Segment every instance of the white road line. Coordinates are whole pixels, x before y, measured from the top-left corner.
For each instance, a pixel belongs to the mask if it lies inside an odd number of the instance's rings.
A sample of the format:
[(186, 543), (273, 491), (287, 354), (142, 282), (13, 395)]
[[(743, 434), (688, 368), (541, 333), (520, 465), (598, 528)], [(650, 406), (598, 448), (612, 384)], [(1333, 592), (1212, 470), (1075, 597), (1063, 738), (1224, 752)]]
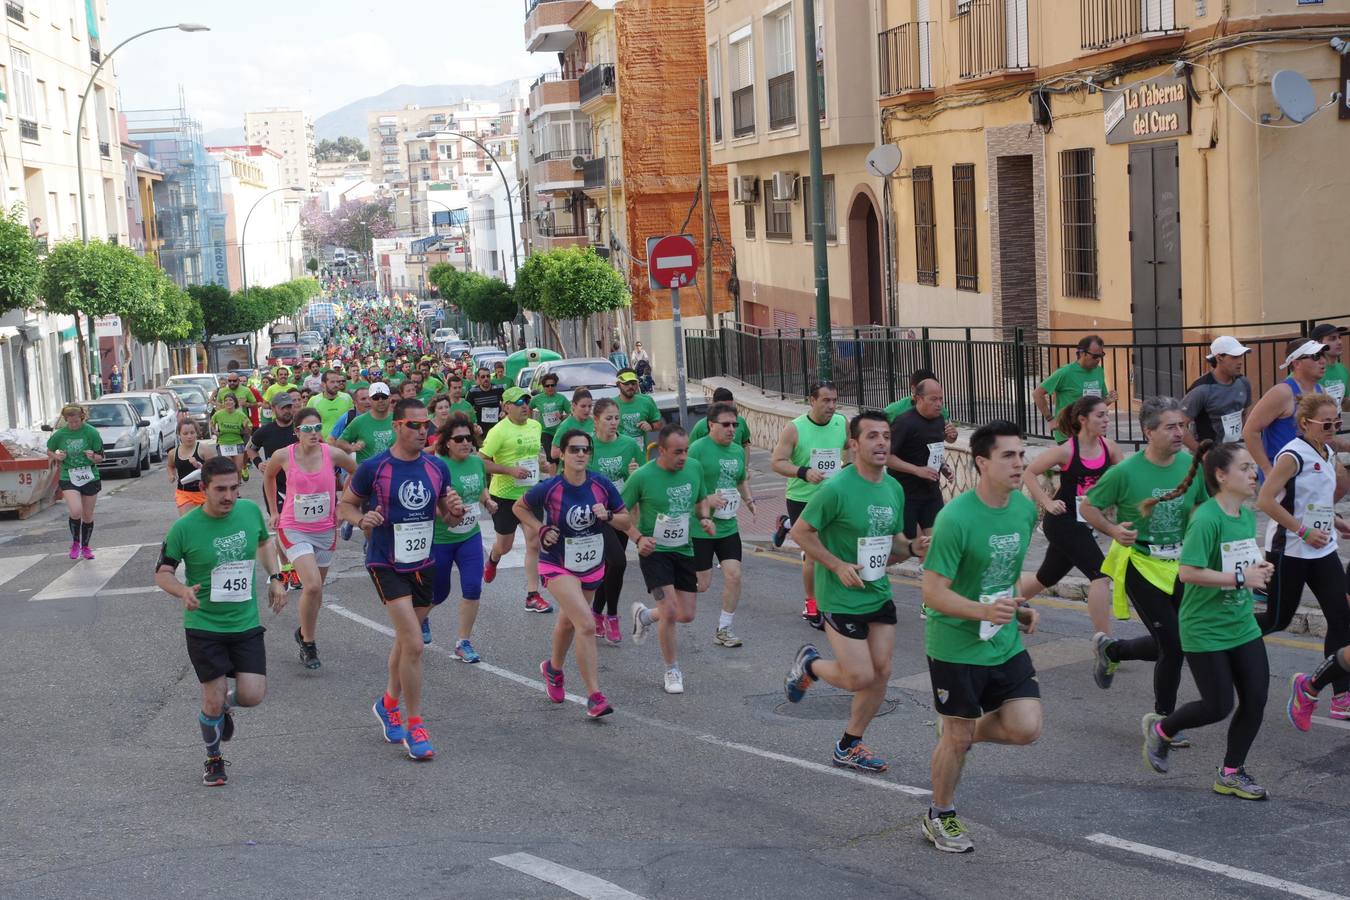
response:
[(592, 875), (525, 853), (515, 853), (492, 858), (493, 862), (543, 881), (556, 885), (571, 893), (589, 900), (645, 900), (642, 897)]
[(1350, 900), (1343, 895), (1303, 885), (1295, 882), (1160, 848), (1134, 842), (1101, 833), (1086, 836), (1087, 841), (1214, 873), (1232, 879), (1269, 888), (1311, 900)]
[(1318, 724), (1350, 731), (1350, 721), (1333, 720), (1328, 718), (1314, 718), (1311, 720), (1314, 724)]
[(36, 555), (10, 558), (6, 563), (6, 573), (0, 577), (0, 586), (2, 586), (15, 578), (34, 565), (46, 558), (48, 554)]
[(123, 546), (98, 548), (95, 560), (72, 563), (71, 568), (37, 594), (29, 598), (30, 602), (60, 599), (94, 597), (140, 549), (142, 545)]
[[(623, 717), (648, 726), (679, 734), (712, 745), (795, 766), (808, 771), (846, 779), (865, 786), (920, 797), (929, 797), (929, 790), (899, 783), (882, 777), (865, 775), (850, 770), (822, 764), (727, 740), (690, 728), (639, 714), (625, 711), (620, 713)], [(536, 691), (545, 691), (540, 677), (529, 677), (485, 662), (481, 662), (467, 668), (498, 676)], [(393, 629), (387, 625), (372, 620), (335, 603), (327, 602), (324, 608), (388, 637), (395, 635)], [(585, 707), (586, 698), (567, 692), (566, 701)], [(427, 648), (446, 656), (452, 656), (450, 651), (434, 643)]]

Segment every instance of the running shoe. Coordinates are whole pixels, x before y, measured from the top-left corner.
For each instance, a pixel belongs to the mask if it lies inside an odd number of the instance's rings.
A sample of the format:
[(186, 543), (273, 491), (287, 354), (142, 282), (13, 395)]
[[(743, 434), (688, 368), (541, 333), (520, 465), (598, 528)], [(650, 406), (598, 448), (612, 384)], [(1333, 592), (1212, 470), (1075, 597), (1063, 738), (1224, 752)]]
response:
[(587, 703), (587, 716), (591, 718), (597, 718), (609, 715), (615, 711), (602, 693), (596, 692), (589, 697)]
[(1173, 736), (1170, 742), (1170, 747), (1172, 750), (1185, 749), (1189, 749), (1193, 746), (1190, 740), (1183, 732), (1179, 732)]
[(1113, 639), (1101, 632), (1093, 634), (1092, 642), (1094, 658), (1093, 679), (1097, 686), (1104, 690), (1109, 689), (1112, 685), (1115, 673), (1119, 663), (1109, 659), (1107, 655), (1107, 648), (1114, 643)]
[(940, 851), (952, 853), (963, 853), (973, 851), (973, 844), (969, 838), (967, 828), (954, 811), (933, 816), (926, 812), (921, 821), (921, 829), (924, 836)]
[(86, 545), (82, 545), (80, 550), (82, 558), (85, 560), (94, 560), (95, 556), (90, 547)]
[(677, 667), (673, 668), (669, 668), (665, 671), (663, 688), (665, 692), (669, 694), (684, 694), (684, 685), (682, 671)]
[(824, 630), (824, 626), (823, 617), (818, 610), (816, 602), (813, 598), (807, 598), (804, 602), (803, 610), (801, 616), (810, 626), (819, 630)]
[(303, 640), (300, 628), (297, 628), (294, 633), (294, 638), (299, 648), (299, 654), (300, 660), (306, 669), (314, 670), (321, 667), (321, 663), (318, 657), (316, 642), (307, 642)]
[(354, 530), (352, 523), (344, 521), (340, 527), (340, 533), (343, 541), (350, 541)]
[(554, 704), (560, 704), (565, 701), (564, 674), (561, 670), (554, 670), (549, 660), (543, 660), (539, 666), (539, 670), (544, 680), (548, 697)]
[(460, 661), (469, 664), (474, 664), (481, 661), (481, 657), (473, 647), (471, 643), (468, 639), (461, 639), (456, 642), (453, 651), (453, 656)]
[(81, 544), (77, 541), (72, 543), (69, 553), (69, 558), (72, 560), (76, 560), (80, 558), (81, 552)]
[(631, 607), (632, 633), (634, 643), (640, 645), (647, 639), (652, 625), (643, 623), (642, 614), (648, 611), (647, 607), (639, 602), (634, 602)]
[(1149, 713), (1144, 715), (1141, 722), (1143, 737), (1143, 744), (1142, 753), (1147, 764), (1157, 773), (1164, 774), (1168, 772), (1168, 753), (1170, 749), (1170, 745), (1159, 732), (1158, 724), (1165, 718), (1157, 713)]
[(241, 480), (244, 482), (248, 482), (250, 478), (250, 471), (248, 466), (246, 466), (242, 469), (241, 476)]
[(432, 643), (432, 637), (429, 623), (429, 619), (423, 619), (421, 623), (421, 632), (424, 645)]
[(1219, 794), (1233, 796), (1246, 800), (1267, 800), (1267, 792), (1265, 788), (1257, 783), (1241, 767), (1231, 774), (1225, 774), (1221, 767), (1212, 789)]
[(432, 746), (426, 728), (419, 722), (408, 732), (403, 741), (408, 753), (409, 758), (418, 761), (431, 760), (435, 754)]
[(1340, 720), (1350, 720), (1350, 692), (1344, 692), (1333, 696), (1328, 713), (1329, 718)]
[(593, 617), (597, 639), (601, 637), (605, 631), (605, 617), (603, 614), (593, 611)]
[(225, 768), (229, 763), (220, 756), (211, 756), (206, 759), (202, 781), (203, 785), (210, 787), (224, 786), (228, 780)]
[(221, 741), (226, 742), (230, 741), (234, 735), (235, 729), (233, 718), (228, 707), (223, 710), (223, 721), (221, 731)]
[(800, 702), (808, 688), (815, 679), (808, 671), (808, 664), (820, 658), (820, 654), (816, 647), (810, 644), (803, 644), (797, 652), (784, 682), (785, 691), (788, 701), (792, 703)]
[(833, 755), (833, 762), (835, 766), (854, 769), (871, 773), (879, 773), (887, 771), (889, 767), (885, 760), (875, 756), (858, 738), (846, 749), (836, 744)]
[(715, 644), (730, 648), (742, 647), (743, 641), (737, 636), (732, 631), (730, 627), (716, 629), (714, 640)]
[(1290, 721), (1299, 731), (1308, 732), (1311, 726), (1311, 718), (1317, 707), (1317, 696), (1310, 688), (1310, 678), (1305, 674), (1299, 673), (1292, 676), (1291, 683), (1290, 695), (1287, 705), (1287, 713)]
[(616, 645), (620, 643), (622, 639), (621, 635), (620, 620), (617, 615), (609, 616), (604, 616), (604, 635), (608, 643)]
[(483, 572), (483, 581), (490, 584), (496, 577), (499, 560), (493, 558), (490, 551)]
[(776, 548), (782, 546), (787, 536), (790, 526), (790, 518), (786, 515), (780, 515), (777, 524), (772, 540), (773, 544)]
[(396, 744), (404, 742), (407, 735), (401, 719), (401, 713), (398, 707), (386, 710), (381, 698), (377, 698), (373, 706), (373, 712), (381, 722), (384, 739), (387, 743)]
[(527, 592), (525, 603), (525, 608), (527, 612), (531, 612), (544, 614), (553, 613), (553, 606), (536, 591)]

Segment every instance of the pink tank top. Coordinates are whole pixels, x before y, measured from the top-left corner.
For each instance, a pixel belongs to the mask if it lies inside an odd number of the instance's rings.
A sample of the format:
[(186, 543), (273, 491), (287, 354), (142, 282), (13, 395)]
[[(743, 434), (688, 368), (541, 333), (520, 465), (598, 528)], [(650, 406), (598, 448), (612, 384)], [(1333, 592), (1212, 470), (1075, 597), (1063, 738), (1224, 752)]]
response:
[(286, 474), (286, 494), (280, 519), (280, 528), (318, 534), (336, 528), (336, 480), (329, 449), (326, 444), (321, 444), (322, 461), (318, 472), (309, 472), (304, 470), (295, 455), (296, 445), (288, 446), (289, 464)]

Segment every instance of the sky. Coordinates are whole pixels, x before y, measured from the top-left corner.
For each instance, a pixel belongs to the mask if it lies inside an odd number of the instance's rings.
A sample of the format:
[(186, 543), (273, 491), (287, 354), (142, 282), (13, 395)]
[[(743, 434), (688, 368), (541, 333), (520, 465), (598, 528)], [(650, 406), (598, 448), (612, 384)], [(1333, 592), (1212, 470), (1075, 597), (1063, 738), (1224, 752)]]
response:
[(180, 83), (185, 91), (189, 112), (208, 129), (242, 126), (245, 109), (300, 106), (314, 118), (362, 97), (377, 94), (399, 84), (491, 84), (548, 70), (551, 54), (531, 56), (523, 50), (524, 3), (519, 0), (230, 0), (108, 0), (108, 20), (101, 46), (109, 49), (125, 37), (148, 28), (196, 21), (213, 29), (206, 33), (162, 32), (136, 39), (114, 57), (123, 109), (176, 108)]

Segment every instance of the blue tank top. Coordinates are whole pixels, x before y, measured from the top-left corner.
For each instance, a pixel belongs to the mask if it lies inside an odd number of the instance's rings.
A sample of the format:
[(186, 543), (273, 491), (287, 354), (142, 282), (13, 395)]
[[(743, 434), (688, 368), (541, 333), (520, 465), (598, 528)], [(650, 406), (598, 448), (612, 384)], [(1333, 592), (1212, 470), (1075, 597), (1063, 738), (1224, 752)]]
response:
[[(1262, 445), (1268, 459), (1273, 461), (1278, 453), (1298, 435), (1295, 414), (1273, 420), (1262, 432)], [(1283, 381), (1291, 388), (1295, 401), (1295, 409), (1299, 398), (1301, 390), (1295, 379), (1288, 377)], [(1315, 386), (1316, 393), (1324, 393), (1320, 384)]]

